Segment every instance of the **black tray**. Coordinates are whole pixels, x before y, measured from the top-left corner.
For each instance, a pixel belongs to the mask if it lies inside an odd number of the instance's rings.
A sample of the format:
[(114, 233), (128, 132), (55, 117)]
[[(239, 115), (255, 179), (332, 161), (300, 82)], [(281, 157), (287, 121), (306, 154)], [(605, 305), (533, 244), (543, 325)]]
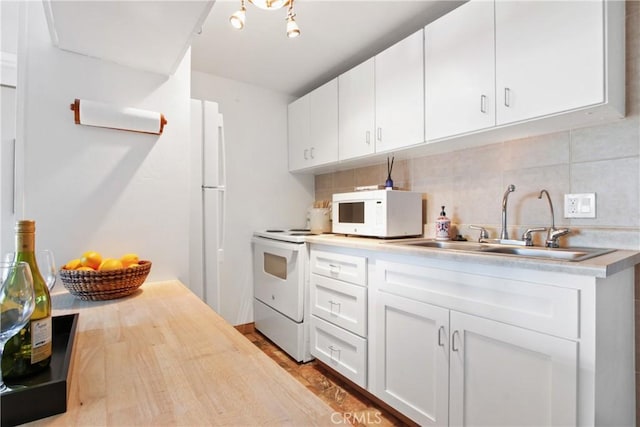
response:
[(8, 387), (20, 385), (27, 387), (2, 394), (0, 400), (1, 426), (12, 426), (32, 421), (61, 413), (66, 412), (71, 359), (78, 317), (78, 313), (52, 317), (52, 356), (50, 366), (45, 370), (31, 377), (12, 379), (5, 381)]

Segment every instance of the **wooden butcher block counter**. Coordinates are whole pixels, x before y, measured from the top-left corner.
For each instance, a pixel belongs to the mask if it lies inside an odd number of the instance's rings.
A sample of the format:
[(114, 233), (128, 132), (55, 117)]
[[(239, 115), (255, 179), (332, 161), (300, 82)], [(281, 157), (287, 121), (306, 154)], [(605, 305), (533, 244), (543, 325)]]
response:
[(54, 316), (73, 313), (79, 314), (70, 379), (67, 413), (38, 420), (32, 425), (135, 426), (181, 425), (186, 426), (218, 425), (237, 426), (270, 425), (332, 425), (332, 409), (294, 379), (178, 281), (164, 281), (144, 284), (134, 295), (110, 301), (82, 301), (71, 295), (59, 284), (52, 294)]

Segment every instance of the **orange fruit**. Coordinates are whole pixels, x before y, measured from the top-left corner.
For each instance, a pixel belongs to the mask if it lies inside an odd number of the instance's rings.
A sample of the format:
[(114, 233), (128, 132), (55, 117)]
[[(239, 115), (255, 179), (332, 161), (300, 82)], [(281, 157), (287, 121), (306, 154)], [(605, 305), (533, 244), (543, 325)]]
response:
[(138, 264), (139, 260), (139, 258), (137, 254), (133, 253), (130, 253), (123, 255), (120, 259), (124, 268), (134, 265), (132, 264)]
[(87, 266), (81, 266), (77, 268), (76, 269), (76, 270), (81, 271), (96, 271), (92, 268)]
[(93, 251), (86, 251), (80, 259), (80, 265), (86, 267), (90, 267), (95, 270), (99, 268), (102, 261), (102, 257), (100, 253)]
[(80, 259), (73, 259), (71, 260), (65, 264), (63, 268), (66, 269), (70, 270), (74, 270), (81, 266), (81, 262)]
[(100, 271), (105, 271), (122, 269), (123, 265), (121, 261), (117, 259), (111, 258), (105, 258), (100, 265), (99, 268)]

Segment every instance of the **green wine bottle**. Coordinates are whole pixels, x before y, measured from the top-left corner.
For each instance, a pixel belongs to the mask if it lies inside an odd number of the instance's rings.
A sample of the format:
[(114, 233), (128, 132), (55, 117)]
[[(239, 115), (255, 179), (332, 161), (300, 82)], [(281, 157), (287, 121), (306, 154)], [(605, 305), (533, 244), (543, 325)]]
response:
[(16, 234), (15, 238), (16, 244), (14, 261), (28, 263), (31, 269), (33, 280), (36, 304), (29, 323), (6, 343), (2, 357), (2, 373), (4, 378), (14, 378), (34, 374), (48, 367), (51, 361), (52, 347), (52, 314), (50, 294), (47, 286), (37, 266), (35, 252), (35, 220), (19, 220), (15, 228)]

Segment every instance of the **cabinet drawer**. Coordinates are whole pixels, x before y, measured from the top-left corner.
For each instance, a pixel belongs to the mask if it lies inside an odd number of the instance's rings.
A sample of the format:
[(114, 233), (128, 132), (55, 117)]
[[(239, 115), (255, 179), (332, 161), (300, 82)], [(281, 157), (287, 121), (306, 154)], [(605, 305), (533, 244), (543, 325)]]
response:
[(346, 331), (315, 316), (311, 316), (311, 354), (321, 361), (359, 386), (366, 388), (366, 375), (367, 345), (365, 339)]
[(366, 286), (366, 257), (355, 256), (312, 249), (311, 254), (311, 272), (317, 274), (324, 276), (329, 277), (362, 286)]
[(510, 279), (421, 266), (380, 260), (376, 262), (376, 271), (371, 283), (380, 291), (420, 301), (530, 329), (558, 336), (575, 339), (579, 337), (579, 312), (580, 290), (527, 281), (523, 278)]
[(311, 288), (310, 292), (311, 298), (311, 313), (325, 320), (363, 337), (366, 337), (367, 302), (366, 293), (366, 288), (354, 285), (315, 274), (311, 274)]

